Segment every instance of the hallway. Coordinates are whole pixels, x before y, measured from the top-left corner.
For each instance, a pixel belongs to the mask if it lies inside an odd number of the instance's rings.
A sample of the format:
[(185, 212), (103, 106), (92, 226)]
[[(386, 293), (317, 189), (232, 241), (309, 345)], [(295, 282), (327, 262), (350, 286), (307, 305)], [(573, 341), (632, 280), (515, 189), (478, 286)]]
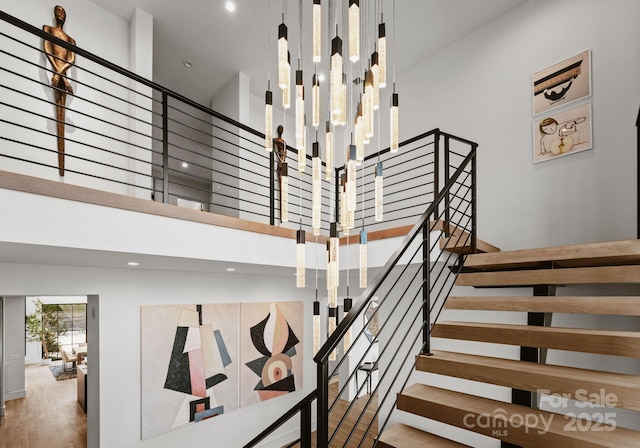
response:
[(6, 402), (6, 415), (2, 419), (2, 425), (0, 429), (0, 448), (87, 448), (87, 420), (77, 401), (76, 379), (57, 381), (49, 371), (49, 366), (37, 365), (27, 365), (25, 370), (27, 394), (26, 398)]

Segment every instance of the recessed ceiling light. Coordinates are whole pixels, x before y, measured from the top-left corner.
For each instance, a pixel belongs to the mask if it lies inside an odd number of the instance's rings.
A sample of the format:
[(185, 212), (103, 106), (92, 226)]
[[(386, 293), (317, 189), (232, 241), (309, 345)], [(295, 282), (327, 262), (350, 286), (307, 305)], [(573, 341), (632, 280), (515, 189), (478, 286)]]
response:
[(184, 168), (188, 168), (188, 163), (186, 162), (182, 162), (182, 167)]
[(186, 68), (192, 68), (193, 66), (192, 62), (187, 60), (185, 60), (184, 59), (183, 64)]
[(226, 271), (230, 272), (234, 272), (235, 270), (235, 268), (227, 268)]
[(231, 1), (227, 1), (225, 5), (225, 8), (230, 12), (234, 12), (236, 8), (235, 4)]
[(127, 263), (129, 266), (139, 266), (139, 263), (138, 262), (131, 261)]
[(322, 82), (325, 80), (325, 75), (323, 73), (319, 73), (318, 75), (318, 79), (321, 83)]

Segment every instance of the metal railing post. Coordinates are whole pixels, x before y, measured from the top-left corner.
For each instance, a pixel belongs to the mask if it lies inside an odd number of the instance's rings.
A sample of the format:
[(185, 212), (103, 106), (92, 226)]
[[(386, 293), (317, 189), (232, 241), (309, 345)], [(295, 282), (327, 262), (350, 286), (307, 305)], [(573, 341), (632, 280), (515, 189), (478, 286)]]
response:
[(275, 163), (274, 159), (275, 155), (273, 150), (270, 154), (269, 161), (270, 179), (269, 177), (270, 187), (270, 195), (269, 199), (270, 207), (270, 225), (275, 225)]
[[(434, 135), (434, 195), (437, 195), (440, 191), (440, 162), (439, 147), (440, 133), (439, 129), (436, 129)], [(434, 212), (434, 216), (439, 217), (439, 204), (436, 204)]]
[(422, 279), (422, 293), (423, 320), (424, 324), (423, 329), (423, 354), (430, 355), (430, 333), (431, 329), (430, 318), (430, 230), (429, 219), (427, 219), (424, 224), (423, 231), (423, 255), (422, 268), (423, 272)]
[(475, 253), (477, 248), (477, 196), (476, 198), (477, 190), (477, 144), (473, 144), (472, 147), (471, 174), (471, 244), (472, 253)]
[[(448, 135), (445, 135), (444, 162), (444, 182), (447, 186), (449, 179), (450, 153), (450, 139)], [(444, 207), (445, 235), (449, 237), (449, 224), (451, 220), (450, 211), (450, 191), (444, 196)]]
[(335, 222), (339, 222), (340, 199), (340, 193), (341, 183), (340, 176), (341, 176), (340, 172), (340, 168), (335, 168), (335, 172), (334, 175), (335, 179), (334, 210), (334, 216)]
[(328, 393), (328, 362), (324, 361), (317, 364), (317, 431), (316, 429), (317, 442), (316, 446), (319, 448), (328, 448), (329, 417), (328, 412), (328, 404), (329, 400)]
[(168, 130), (168, 97), (167, 93), (163, 91), (162, 94), (162, 141), (163, 149), (162, 153), (163, 191), (163, 203), (168, 204), (169, 202), (169, 153)]
[(311, 433), (312, 435), (311, 426), (312, 417), (311, 406), (311, 402), (308, 402), (300, 411), (300, 448), (311, 448)]

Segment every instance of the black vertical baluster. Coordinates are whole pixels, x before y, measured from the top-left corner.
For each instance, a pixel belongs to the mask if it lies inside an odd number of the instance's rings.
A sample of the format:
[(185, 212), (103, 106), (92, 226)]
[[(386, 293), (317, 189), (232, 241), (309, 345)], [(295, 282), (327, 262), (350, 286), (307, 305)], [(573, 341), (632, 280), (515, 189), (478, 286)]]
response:
[(301, 448), (311, 448), (311, 423), (312, 417), (311, 406), (311, 402), (307, 402), (304, 406), (300, 411), (300, 417), (301, 433), (300, 438)]
[(317, 448), (326, 448), (328, 445), (328, 428), (329, 424), (328, 407), (328, 403), (329, 399), (328, 394), (328, 361), (324, 360), (317, 364), (317, 429), (316, 433), (317, 437)]
[(423, 344), (424, 342), (423, 354), (430, 355), (430, 333), (431, 329), (430, 320), (430, 267), (429, 263), (430, 255), (430, 220), (426, 219), (423, 225), (423, 257), (422, 266), (423, 274), (422, 278), (423, 282), (422, 290), (423, 296), (423, 321), (424, 325), (423, 330)]
[[(444, 158), (444, 185), (447, 185), (449, 180), (450, 153), (450, 147), (449, 149), (450, 142), (449, 135), (445, 135), (445, 139)], [(444, 205), (445, 235), (449, 237), (449, 224), (451, 219), (450, 212), (450, 194), (453, 187), (451, 187), (445, 195), (444, 199), (445, 203)]]
[[(440, 178), (440, 170), (439, 163), (440, 165), (439, 147), (440, 133), (439, 129), (436, 129), (434, 135), (434, 190), (433, 194), (435, 199), (439, 192)], [(440, 216), (439, 211), (439, 204), (436, 204), (434, 212), (436, 219)]]
[(162, 94), (162, 134), (163, 150), (162, 154), (163, 158), (162, 168), (163, 172), (163, 203), (168, 204), (169, 202), (169, 153), (168, 130), (168, 97), (167, 93), (163, 91)]

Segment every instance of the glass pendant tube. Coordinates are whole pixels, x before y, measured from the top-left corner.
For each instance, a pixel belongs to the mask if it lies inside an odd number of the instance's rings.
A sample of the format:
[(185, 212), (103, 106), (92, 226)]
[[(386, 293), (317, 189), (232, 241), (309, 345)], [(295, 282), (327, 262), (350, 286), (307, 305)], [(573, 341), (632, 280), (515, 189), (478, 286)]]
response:
[[(329, 336), (334, 332), (337, 326), (337, 307), (329, 307), (328, 326), (328, 332)], [(334, 362), (337, 358), (337, 351), (335, 348), (329, 355), (329, 360)]]
[(338, 114), (342, 111), (341, 104), (342, 82), (343, 69), (342, 56), (342, 41), (337, 35), (332, 41), (332, 52), (330, 64), (330, 90), (331, 112), (334, 114)]
[(288, 222), (288, 192), (289, 188), (288, 177), (288, 166), (286, 162), (281, 164), (280, 173), (280, 218), (281, 222)]
[(320, 348), (321, 344), (321, 327), (320, 306), (320, 302), (316, 300), (313, 305), (313, 355), (315, 356), (318, 352)]
[(341, 174), (340, 187), (340, 196), (339, 221), (341, 228), (345, 235), (348, 235), (348, 230), (349, 230), (346, 226), (346, 173)]
[(375, 177), (374, 186), (375, 196), (374, 203), (375, 213), (374, 218), (377, 223), (383, 220), (383, 166), (382, 162), (377, 162), (375, 166)]
[(283, 23), (279, 25), (278, 32), (278, 77), (279, 87), (284, 90), (289, 88), (289, 76), (290, 72), (287, 70), (288, 56), (287, 26)]
[(365, 76), (363, 100), (363, 112), (362, 110), (365, 139), (365, 143), (368, 143), (370, 138), (374, 135), (374, 121), (373, 104), (374, 96), (373, 75), (371, 70), (367, 70)]
[(399, 148), (399, 107), (398, 94), (393, 92), (391, 100), (390, 119), (390, 153), (396, 153)]
[(305, 286), (305, 256), (306, 258), (305, 249), (305, 244), (306, 240), (305, 235), (305, 230), (299, 229), (296, 233), (296, 275), (297, 279), (296, 286), (300, 288)]
[(325, 162), (326, 166), (325, 179), (329, 181), (333, 180), (334, 170), (334, 134), (331, 129), (331, 125), (330, 121), (326, 121), (325, 144)]
[(287, 61), (285, 65), (285, 69), (287, 82), (285, 88), (282, 89), (282, 101), (284, 109), (289, 109), (291, 106), (291, 91), (289, 83), (290, 73), (290, 55), (291, 54), (287, 53)]
[(313, 0), (312, 15), (312, 59), (315, 64), (321, 62), (321, 8), (321, 0)]
[(349, 58), (352, 62), (356, 62), (359, 60), (360, 52), (360, 13), (359, 0), (349, 0), (348, 22), (349, 26)]
[[(296, 103), (295, 118), (296, 140), (296, 148), (299, 150), (304, 147), (304, 130), (305, 124), (304, 119), (305, 115), (304, 102), (304, 91), (303, 74), (302, 70), (296, 70)], [(298, 169), (299, 167), (300, 172), (304, 172), (304, 168), (300, 170), (300, 163)], [(300, 156), (300, 151), (297, 152)]]
[(359, 258), (359, 272), (360, 288), (367, 288), (367, 234), (366, 230), (362, 229), (360, 233)]
[(320, 155), (320, 149), (319, 142), (313, 142), (312, 159), (312, 226), (314, 235), (320, 235), (321, 219), (322, 198), (321, 195), (321, 171), (322, 171)]
[(341, 126), (345, 126), (347, 121), (347, 108), (346, 104), (347, 102), (347, 87), (346, 74), (343, 73), (343, 78), (340, 97), (341, 105), (341, 111), (338, 117), (338, 124)]
[(386, 78), (387, 53), (386, 34), (385, 23), (380, 23), (378, 26), (378, 47), (377, 45), (378, 53), (379, 79), (379, 84), (380, 88), (386, 88)]
[(357, 174), (357, 170), (356, 149), (355, 145), (349, 145), (347, 149), (347, 177), (346, 182), (347, 204), (347, 211), (351, 211), (355, 212), (356, 208), (356, 196)]
[[(345, 334), (343, 342), (344, 351), (345, 355), (349, 350), (352, 344), (352, 327), (350, 326)], [(351, 310), (353, 303), (351, 298), (348, 297), (344, 299), (343, 308), (343, 320), (347, 315), (350, 310)]]
[(362, 112), (362, 102), (358, 102), (357, 111), (354, 126), (355, 141), (356, 151), (356, 161), (361, 164), (364, 159), (365, 155), (364, 139), (365, 140), (363, 121)]
[(267, 90), (265, 96), (265, 150), (272, 153), (273, 147), (273, 137), (272, 133), (273, 123), (273, 98), (271, 90)]
[(379, 54), (377, 51), (372, 54), (371, 59), (371, 71), (373, 78), (373, 101), (372, 106), (374, 111), (378, 110), (380, 105), (380, 93), (379, 74), (380, 70), (379, 63)]
[(319, 80), (317, 74), (314, 73), (312, 80), (312, 125), (315, 129), (319, 126), (320, 122), (320, 85)]
[(328, 303), (329, 307), (337, 307), (337, 291), (339, 284), (339, 240), (337, 236), (337, 223), (334, 222), (330, 224), (330, 237), (327, 243), (327, 277)]

